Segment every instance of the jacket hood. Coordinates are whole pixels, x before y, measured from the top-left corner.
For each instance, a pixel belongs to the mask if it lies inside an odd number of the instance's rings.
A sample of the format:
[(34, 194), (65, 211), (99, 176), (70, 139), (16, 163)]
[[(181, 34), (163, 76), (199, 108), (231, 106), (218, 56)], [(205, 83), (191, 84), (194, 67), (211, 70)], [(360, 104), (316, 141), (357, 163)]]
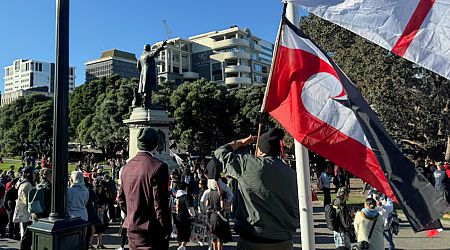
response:
[(342, 199), (336, 198), (332, 203), (332, 205), (337, 206), (344, 206), (346, 204), (345, 201), (340, 200)]
[(369, 209), (363, 208), (362, 211), (365, 215), (367, 218), (371, 219), (375, 218), (378, 214), (378, 211), (375, 209)]
[(81, 183), (75, 183), (70, 187), (75, 189), (77, 189), (75, 190), (81, 191), (85, 188), (86, 188), (83, 182), (83, 184)]
[(178, 190), (176, 193), (176, 198), (178, 198), (184, 195), (187, 195), (187, 192), (183, 190)]

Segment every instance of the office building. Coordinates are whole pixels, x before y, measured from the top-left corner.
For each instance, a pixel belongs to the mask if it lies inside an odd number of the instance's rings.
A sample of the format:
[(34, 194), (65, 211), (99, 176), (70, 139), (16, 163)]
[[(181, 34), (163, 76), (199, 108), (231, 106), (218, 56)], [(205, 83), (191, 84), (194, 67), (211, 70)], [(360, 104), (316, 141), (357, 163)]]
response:
[[(9, 103), (22, 96), (28, 95), (35, 91), (42, 93), (46, 92), (50, 95), (54, 92), (55, 80), (55, 64), (41, 61), (24, 59), (18, 59), (13, 62), (13, 65), (4, 67), (4, 92), (1, 99), (2, 106), (5, 103)], [(75, 80), (75, 67), (69, 67), (69, 91), (74, 90)]]
[(139, 78), (139, 73), (137, 67), (137, 61), (135, 55), (131, 53), (114, 49), (110, 49), (112, 50), (103, 51), (100, 58), (86, 62), (85, 64), (86, 82), (87, 82), (103, 77), (109, 77), (115, 74), (119, 75), (126, 78)]
[[(254, 84), (266, 84), (267, 82), (274, 47), (272, 43), (268, 42), (253, 35), (249, 29), (242, 29), (236, 26), (233, 26), (228, 29), (200, 34), (186, 39), (178, 38), (170, 39), (167, 48), (160, 53), (157, 60), (158, 68), (158, 80), (160, 83), (164, 81), (172, 81), (178, 83), (202, 78), (231, 86), (248, 86)], [(151, 46), (154, 50), (163, 43), (159, 42)]]

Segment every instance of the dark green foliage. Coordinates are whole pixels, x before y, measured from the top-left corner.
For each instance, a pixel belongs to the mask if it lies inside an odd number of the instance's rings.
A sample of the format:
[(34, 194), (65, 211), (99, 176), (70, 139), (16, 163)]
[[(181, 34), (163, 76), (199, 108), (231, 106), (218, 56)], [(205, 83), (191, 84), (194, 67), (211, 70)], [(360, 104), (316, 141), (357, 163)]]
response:
[(4, 147), (5, 154), (18, 155), (25, 151), (31, 151), (37, 154), (48, 154), (50, 151), (50, 139), (52, 138), (53, 110), (53, 102), (51, 98), (43, 95), (37, 94), (21, 98), (16, 101), (7, 105), (0, 109), (0, 142)]
[(128, 128), (122, 121), (129, 118), (131, 111), (130, 107), (133, 97), (133, 88), (138, 84), (136, 79), (129, 80), (118, 76), (113, 76), (109, 78), (104, 78), (87, 83), (79, 87), (72, 93), (70, 101), (70, 112), (72, 134), (78, 142), (91, 145), (96, 148), (100, 149), (108, 156), (113, 156), (116, 152), (127, 149), (128, 137)]
[(202, 79), (191, 83), (185, 83), (179, 86), (172, 94), (170, 98), (171, 113), (175, 121), (171, 130), (173, 138), (177, 141), (179, 148), (187, 150), (192, 149), (204, 154), (210, 153), (214, 149), (226, 141), (230, 140), (233, 131), (231, 121), (231, 116), (229, 112), (227, 100), (227, 88), (223, 85), (219, 85)]

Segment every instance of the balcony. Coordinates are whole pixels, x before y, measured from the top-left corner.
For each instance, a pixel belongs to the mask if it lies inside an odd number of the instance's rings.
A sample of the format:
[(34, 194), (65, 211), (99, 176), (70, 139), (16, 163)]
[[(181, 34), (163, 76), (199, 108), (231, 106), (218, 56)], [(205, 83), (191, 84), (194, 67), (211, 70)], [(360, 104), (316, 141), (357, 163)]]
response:
[(230, 65), (225, 67), (225, 73), (239, 73), (237, 72), (249, 73), (251, 72), (251, 68), (249, 66), (241, 65)]
[(213, 54), (210, 56), (211, 59), (222, 62), (225, 60), (230, 59), (244, 59), (249, 60), (250, 58), (250, 54), (246, 52), (225, 52), (221, 53)]
[(229, 77), (225, 78), (225, 84), (235, 85), (250, 84), (251, 84), (251, 78), (245, 77)]
[(199, 78), (199, 74), (195, 72), (183, 72), (183, 79), (197, 79)]
[(255, 51), (260, 51), (258, 52), (262, 51), (262, 47), (260, 45), (256, 44), (254, 44), (253, 47)]
[(212, 48), (213, 46), (213, 50), (224, 49), (224, 48), (240, 46), (247, 47), (249, 47), (249, 43), (250, 44), (248, 40), (237, 38), (229, 38), (231, 39), (227, 39), (219, 41), (214, 42)]

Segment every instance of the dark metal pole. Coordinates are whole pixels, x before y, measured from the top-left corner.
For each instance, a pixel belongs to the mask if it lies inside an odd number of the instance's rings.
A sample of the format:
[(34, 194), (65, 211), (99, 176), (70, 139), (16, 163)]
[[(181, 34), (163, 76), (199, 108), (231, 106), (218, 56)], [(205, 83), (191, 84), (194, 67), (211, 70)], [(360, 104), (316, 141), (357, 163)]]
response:
[(53, 219), (66, 217), (67, 184), (68, 180), (68, 106), (69, 54), (69, 0), (56, 0), (56, 63), (55, 68), (56, 76), (54, 96), (53, 138), (53, 153), (52, 162), (53, 166), (52, 198), (51, 212), (50, 217)]

